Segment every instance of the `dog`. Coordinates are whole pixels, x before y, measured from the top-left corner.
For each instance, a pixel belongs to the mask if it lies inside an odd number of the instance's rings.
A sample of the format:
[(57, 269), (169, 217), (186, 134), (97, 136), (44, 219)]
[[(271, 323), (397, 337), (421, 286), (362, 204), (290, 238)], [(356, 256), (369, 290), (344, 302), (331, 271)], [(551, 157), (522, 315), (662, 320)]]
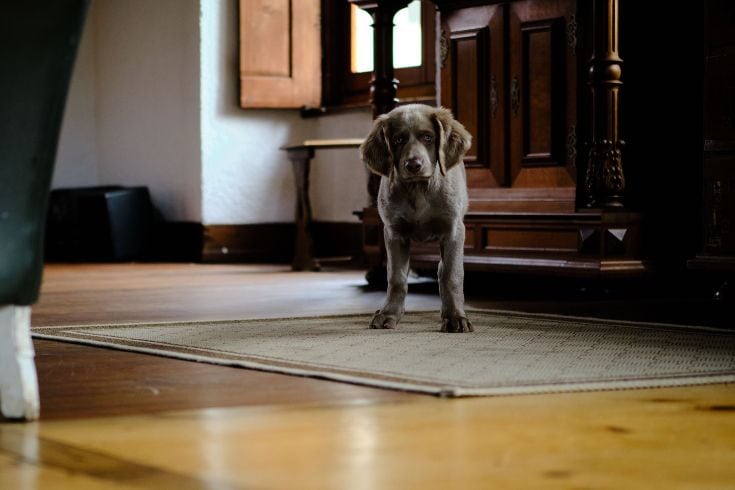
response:
[(463, 218), (468, 206), (466, 175), (462, 158), (471, 145), (472, 136), (452, 115), (448, 109), (409, 103), (375, 119), (372, 129), (360, 148), (360, 157), (369, 170), (381, 176), (377, 205), (383, 223), (387, 260), (388, 287), (386, 301), (371, 319), (370, 329), (391, 329), (396, 327), (403, 315), (409, 268), (409, 241), (439, 241), (441, 255), (438, 272), (443, 332), (473, 332), (473, 326), (465, 314), (463, 285), (464, 281), (463, 254), (465, 231)]

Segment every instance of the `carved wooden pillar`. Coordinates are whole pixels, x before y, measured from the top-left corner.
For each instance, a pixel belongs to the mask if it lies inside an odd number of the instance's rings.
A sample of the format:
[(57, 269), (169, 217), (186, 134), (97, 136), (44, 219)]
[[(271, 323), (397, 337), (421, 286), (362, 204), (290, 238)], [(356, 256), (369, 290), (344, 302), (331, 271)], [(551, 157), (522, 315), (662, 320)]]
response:
[(374, 65), (370, 92), (374, 118), (391, 110), (397, 105), (396, 93), (399, 81), (394, 78), (393, 55), (393, 19), (396, 13), (407, 6), (411, 0), (348, 0), (370, 14), (373, 19)]
[[(369, 13), (373, 20), (374, 65), (370, 93), (373, 118), (389, 112), (396, 107), (398, 102), (396, 96), (399, 81), (394, 78), (393, 55), (393, 18), (398, 11), (408, 5), (411, 0), (347, 0)], [(377, 211), (377, 198), (381, 177), (368, 171), (368, 185), (369, 205), (363, 211), (362, 218), (365, 237), (374, 236), (376, 240), (364, 243), (363, 249), (368, 268), (366, 279), (371, 286), (384, 286), (386, 282), (385, 250), (382, 232), (383, 226)]]
[[(408, 5), (411, 0), (348, 0), (370, 14), (373, 19), (374, 65), (371, 83), (370, 96), (373, 118), (391, 111), (397, 104), (396, 94), (399, 81), (394, 78), (393, 55), (393, 18), (397, 12)], [(370, 173), (368, 177), (368, 191), (372, 205), (376, 203), (380, 179), (377, 175)]]
[(585, 203), (587, 207), (602, 208), (624, 208), (625, 182), (622, 165), (622, 149), (624, 142), (619, 139), (618, 99), (621, 86), (622, 60), (618, 55), (619, 23), (618, 10), (619, 0), (593, 0), (593, 51), (589, 68), (589, 82), (592, 98), (592, 139), (589, 150), (585, 183)]

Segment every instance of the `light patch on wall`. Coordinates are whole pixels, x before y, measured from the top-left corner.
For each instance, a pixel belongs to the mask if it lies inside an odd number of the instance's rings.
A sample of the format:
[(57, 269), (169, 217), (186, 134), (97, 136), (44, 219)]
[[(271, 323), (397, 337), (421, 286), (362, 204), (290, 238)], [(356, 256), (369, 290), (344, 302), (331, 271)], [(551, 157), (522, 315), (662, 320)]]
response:
[[(371, 117), (368, 109), (347, 114), (303, 120), (296, 110), (242, 110), (237, 105), (238, 89), (236, 77), (237, 69), (237, 32), (235, 2), (201, 1), (201, 107), (203, 224), (243, 224), (293, 222), (295, 213), (295, 188), (291, 166), (280, 147), (310, 139), (346, 137), (364, 137), (370, 129)], [(366, 179), (356, 151), (346, 156), (342, 151), (320, 150), (313, 161), (311, 179), (312, 212), (314, 219), (324, 221), (356, 221), (351, 211), (363, 208), (367, 200)]]

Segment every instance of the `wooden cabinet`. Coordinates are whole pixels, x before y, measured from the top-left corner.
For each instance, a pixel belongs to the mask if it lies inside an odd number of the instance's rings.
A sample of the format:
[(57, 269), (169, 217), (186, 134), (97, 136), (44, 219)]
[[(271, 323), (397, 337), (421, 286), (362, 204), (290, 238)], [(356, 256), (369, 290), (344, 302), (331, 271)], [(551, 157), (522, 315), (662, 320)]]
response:
[[(735, 271), (735, 52), (735, 4), (730, 0), (710, 0), (683, 8), (666, 8), (654, 2), (624, 2), (613, 0), (432, 0), (437, 8), (437, 103), (450, 108), (475, 137), (466, 159), (470, 204), (466, 217), (465, 267), (469, 269), (594, 277), (681, 273), (686, 266)], [(436, 245), (413, 244), (412, 267), (432, 270), (440, 258)], [(394, 106), (393, 93), (373, 90), (377, 115)], [(373, 242), (371, 265), (379, 263), (380, 232), (366, 234)], [(376, 51), (376, 67), (391, 63)], [(391, 2), (373, 2), (378, 10)]]
[(689, 262), (690, 267), (732, 273), (735, 269), (735, 4), (728, 0), (707, 0), (704, 4), (705, 19), (704, 40), (703, 137), (702, 198), (701, 242), (697, 257)]
[[(681, 274), (686, 268), (712, 270), (730, 278), (735, 270), (735, 17), (733, 0), (711, 0), (681, 8), (665, 8), (655, 2), (623, 2), (615, 0), (432, 0), (437, 8), (437, 102), (451, 109), (475, 137), (466, 159), (470, 204), (466, 217), (465, 267), (469, 269), (594, 277), (633, 276), (650, 273), (666, 278)], [(367, 253), (371, 267), (380, 264), (382, 238), (377, 213), (365, 209)], [(435, 245), (413, 244), (411, 261), (414, 268), (432, 270), (440, 258)], [(376, 115), (395, 106), (394, 91), (373, 90)], [(382, 66), (385, 80), (393, 82), (389, 59), (376, 50), (376, 66)], [(391, 2), (370, 2), (378, 10), (390, 11)]]
[[(640, 217), (614, 199), (586, 194), (599, 194), (598, 181), (610, 178), (620, 166), (620, 143), (617, 136), (617, 91), (620, 80), (611, 79), (620, 62), (615, 60), (617, 46), (598, 43), (597, 60), (614, 70), (603, 70), (589, 60), (593, 51), (592, 12), (584, 1), (580, 7), (576, 0), (468, 1), (436, 0), (440, 21), (438, 95), (440, 104), (451, 109), (474, 136), (473, 144), (465, 159), (471, 207), (465, 219), (467, 233), (465, 249), (466, 268), (589, 276), (637, 275), (646, 271), (646, 264), (640, 257)], [(411, 263), (417, 267), (432, 267), (438, 260), (437, 247), (414, 244)], [(601, 30), (617, 35), (617, 26), (604, 14), (594, 21)], [(599, 85), (596, 115), (591, 88)], [(602, 121), (593, 135), (594, 117)], [(605, 167), (587, 171), (592, 164)], [(587, 29), (579, 27), (585, 21)]]
[[(473, 210), (484, 210), (481, 201), (491, 188), (494, 196), (502, 195), (533, 211), (534, 205), (527, 200), (527, 188), (551, 188), (568, 190), (554, 195), (566, 202), (565, 212), (574, 210), (574, 191), (576, 179), (575, 155), (577, 63), (574, 45), (567, 40), (567, 26), (573, 26), (575, 1), (570, 0), (547, 3), (527, 0), (507, 4), (503, 3), (484, 6), (445, 10), (441, 16), (441, 34), (442, 38), (440, 104), (449, 108), (474, 136), (474, 142), (465, 159), (470, 191), (475, 198)], [(567, 141), (573, 141), (568, 149)]]
[(576, 130), (577, 64), (576, 47), (572, 33), (575, 25), (575, 2), (571, 0), (542, 3), (528, 0), (509, 4), (508, 54), (510, 67), (507, 105), (509, 109), (510, 153), (510, 170), (506, 184), (512, 188), (544, 187), (569, 188), (574, 187), (576, 179), (575, 157), (567, 152), (567, 138), (573, 138)]
[(461, 121), (473, 136), (473, 144), (465, 156), (468, 184), (472, 188), (494, 188), (503, 185), (506, 179), (505, 152), (505, 105), (501, 99), (505, 89), (504, 73), (505, 53), (505, 40), (504, 9), (502, 5), (491, 5), (453, 11), (451, 16), (444, 13), (441, 17), (440, 46), (440, 82), (438, 99), (443, 106), (452, 110), (456, 118)]

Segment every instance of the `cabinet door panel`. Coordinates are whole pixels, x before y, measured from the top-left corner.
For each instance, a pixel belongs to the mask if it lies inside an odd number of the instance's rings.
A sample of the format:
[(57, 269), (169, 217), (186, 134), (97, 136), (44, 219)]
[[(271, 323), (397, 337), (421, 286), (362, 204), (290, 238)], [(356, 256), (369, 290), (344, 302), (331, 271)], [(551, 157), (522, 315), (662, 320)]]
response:
[(559, 66), (554, 63), (554, 55), (559, 31), (558, 22), (545, 22), (526, 27), (522, 30), (523, 55), (522, 66), (523, 81), (519, 82), (523, 85), (523, 116), (522, 156), (524, 165), (547, 164), (556, 164), (559, 158), (558, 135), (553, 133), (558, 132), (560, 115), (563, 115), (559, 109), (560, 95)]
[[(487, 28), (454, 36), (451, 43), (452, 48), (452, 70), (455, 74), (453, 95), (451, 103), (455, 110), (455, 114), (464, 123), (467, 130), (474, 135), (478, 134), (478, 129), (483, 129), (484, 121), (480, 119), (486, 102), (484, 95), (479, 92), (478, 85), (484, 82), (484, 71), (479, 60), (487, 51)], [(467, 153), (465, 162), (469, 165), (481, 165), (486, 158), (483, 142), (478, 139)], [(478, 80), (478, 76), (482, 76), (483, 80)]]
[(510, 71), (509, 75), (510, 143), (509, 178), (511, 187), (573, 186), (575, 181), (574, 161), (567, 156), (575, 154), (576, 148), (567, 148), (567, 140), (573, 140), (574, 135), (570, 135), (576, 125), (576, 58), (566, 40), (567, 27), (573, 15), (574, 1), (536, 2), (528, 0), (511, 4), (509, 32)]
[(452, 110), (456, 117), (473, 134), (473, 143), (465, 158), (469, 187), (497, 187), (506, 183), (504, 122), (505, 114), (504, 98), (505, 84), (503, 74), (504, 52), (503, 5), (493, 5), (446, 12), (442, 14), (442, 35), (440, 100), (442, 105)]

